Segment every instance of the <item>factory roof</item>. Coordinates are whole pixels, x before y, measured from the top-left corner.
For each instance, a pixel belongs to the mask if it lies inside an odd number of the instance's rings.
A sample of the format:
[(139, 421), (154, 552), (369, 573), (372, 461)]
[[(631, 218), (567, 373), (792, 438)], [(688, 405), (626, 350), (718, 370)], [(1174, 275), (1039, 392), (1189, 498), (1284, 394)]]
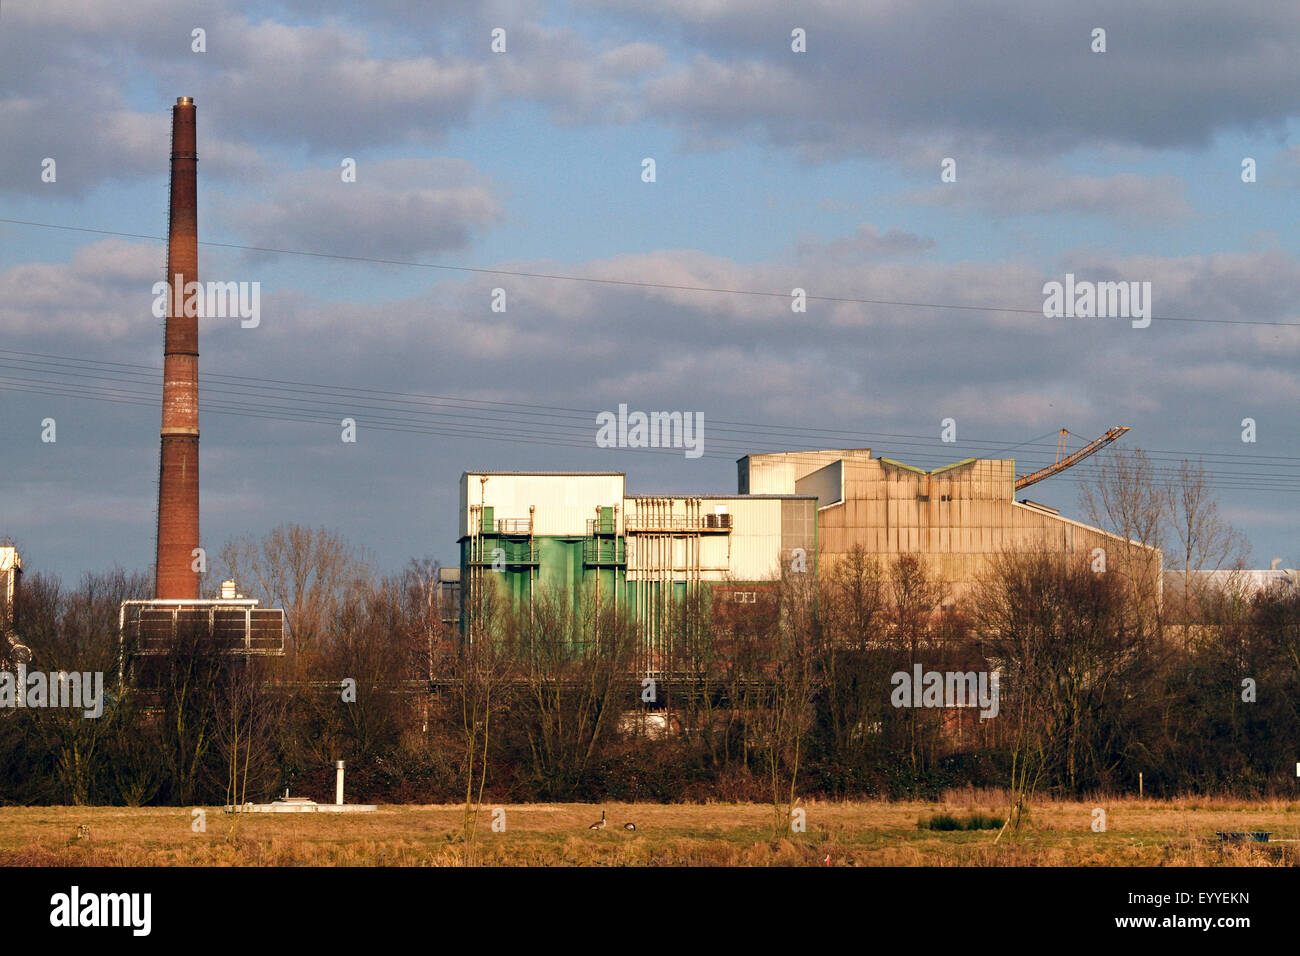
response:
[(979, 459), (971, 457), (937, 468), (927, 471), (923, 469), (892, 458), (880, 457), (878, 461), (923, 475), (937, 475), (975, 462)]
[(835, 454), (856, 458), (871, 457), (871, 448), (836, 448), (832, 449), (809, 449), (787, 450), (768, 452), (751, 452), (735, 460), (741, 462), (751, 458), (783, 458), (816, 457)]
[(468, 470), (462, 473), (462, 477), (469, 475), (496, 476), (527, 476), (560, 477), (610, 476), (626, 477), (626, 473), (615, 471), (527, 471), (505, 470)]
[(633, 499), (651, 499), (658, 498), (681, 499), (690, 498), (716, 500), (787, 499), (817, 499), (817, 495), (785, 494), (742, 494), (674, 493), (662, 494), (628, 493), (623, 497)]

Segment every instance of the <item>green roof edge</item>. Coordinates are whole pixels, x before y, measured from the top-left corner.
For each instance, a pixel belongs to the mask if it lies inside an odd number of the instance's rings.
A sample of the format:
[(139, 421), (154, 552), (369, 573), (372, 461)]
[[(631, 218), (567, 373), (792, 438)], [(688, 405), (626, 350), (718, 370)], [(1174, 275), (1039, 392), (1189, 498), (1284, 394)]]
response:
[(924, 470), (890, 458), (884, 457), (880, 457), (878, 460), (884, 463), (923, 475), (927, 473)]
[(936, 475), (976, 462), (976, 458), (972, 457), (955, 462), (928, 472), (920, 468), (886, 457), (880, 457), (878, 460), (896, 467), (902, 468), (921, 475)]
[(967, 465), (976, 461), (976, 457), (971, 457), (953, 463), (931, 471), (930, 474), (934, 475)]

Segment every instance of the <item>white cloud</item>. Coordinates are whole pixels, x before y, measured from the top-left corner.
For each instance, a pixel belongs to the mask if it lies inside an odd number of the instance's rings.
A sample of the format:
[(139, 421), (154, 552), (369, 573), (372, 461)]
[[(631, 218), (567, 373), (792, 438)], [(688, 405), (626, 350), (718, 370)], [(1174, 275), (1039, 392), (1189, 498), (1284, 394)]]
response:
[(284, 171), (266, 183), (265, 197), (217, 205), (220, 228), (245, 237), (250, 245), (397, 258), (410, 258), (464, 248), (474, 235), (503, 220), (504, 212), (495, 187), (466, 161), (446, 158), (358, 161), (356, 182), (343, 182), (341, 165)]

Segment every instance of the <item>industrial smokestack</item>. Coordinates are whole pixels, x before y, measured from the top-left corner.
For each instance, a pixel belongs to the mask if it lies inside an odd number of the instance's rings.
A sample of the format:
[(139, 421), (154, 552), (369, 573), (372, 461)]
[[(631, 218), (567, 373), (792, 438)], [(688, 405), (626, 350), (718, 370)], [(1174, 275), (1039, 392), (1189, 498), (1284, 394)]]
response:
[(179, 97), (173, 109), (170, 178), (167, 282), (169, 290), (165, 335), (156, 568), (156, 595), (158, 599), (199, 599), (200, 574), (194, 570), (194, 550), (199, 547), (198, 392), (198, 315), (187, 315), (184, 305), (188, 283), (197, 283), (196, 114), (191, 97)]

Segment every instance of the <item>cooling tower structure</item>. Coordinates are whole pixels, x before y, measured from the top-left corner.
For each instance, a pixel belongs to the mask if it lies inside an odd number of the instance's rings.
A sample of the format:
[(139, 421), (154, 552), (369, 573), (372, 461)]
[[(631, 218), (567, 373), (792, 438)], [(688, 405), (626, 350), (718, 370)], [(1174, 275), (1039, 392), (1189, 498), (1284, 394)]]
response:
[(187, 284), (198, 282), (196, 112), (192, 97), (179, 97), (172, 111), (167, 279), (169, 290), (165, 332), (156, 565), (156, 597), (161, 600), (190, 600), (200, 598), (200, 574), (194, 569), (195, 551), (199, 546), (198, 315), (186, 315), (184, 304)]

